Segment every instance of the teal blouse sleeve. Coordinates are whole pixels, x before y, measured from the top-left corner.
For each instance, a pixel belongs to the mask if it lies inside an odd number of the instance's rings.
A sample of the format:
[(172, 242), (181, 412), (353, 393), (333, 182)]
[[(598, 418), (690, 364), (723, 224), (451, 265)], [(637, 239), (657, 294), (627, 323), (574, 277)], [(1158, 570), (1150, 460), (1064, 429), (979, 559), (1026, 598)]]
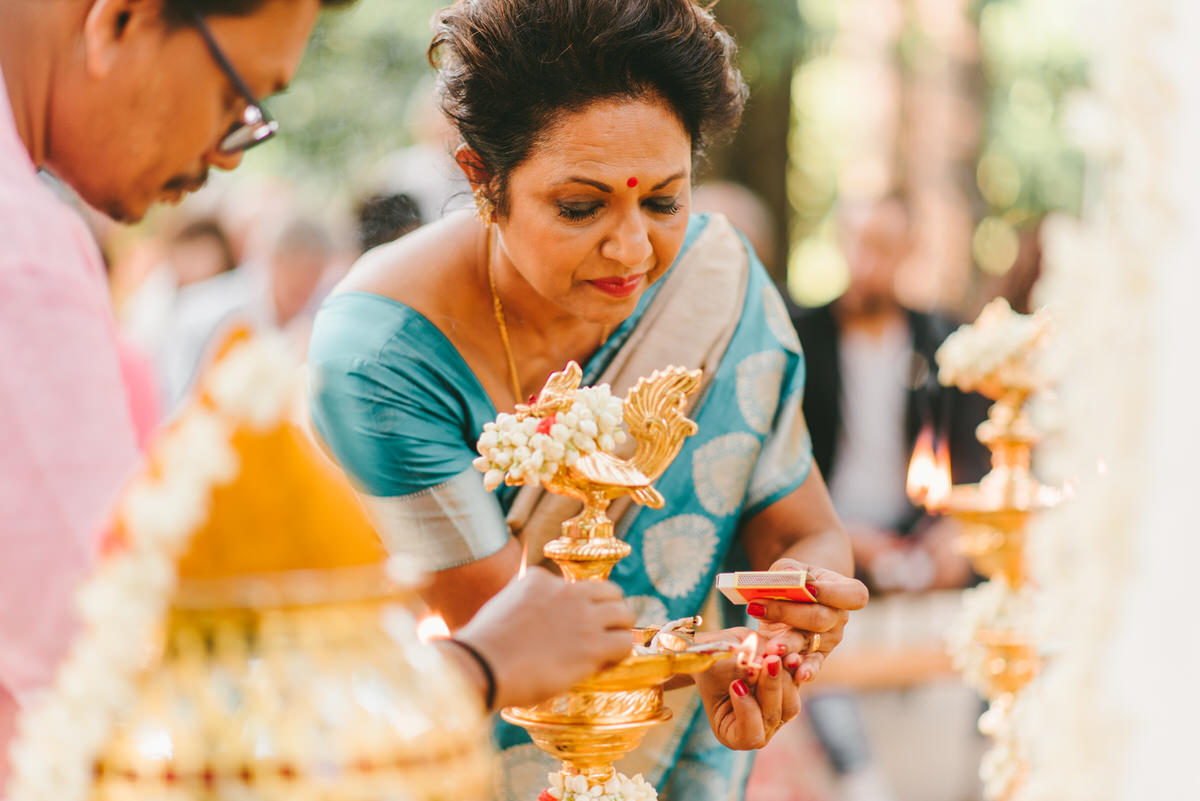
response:
[(471, 562), (498, 550), (510, 538), (496, 497), (483, 489), (482, 477), (472, 466), (475, 440), (484, 423), (496, 415), (490, 401), (457, 350), (434, 325), (412, 308), (388, 298), (367, 293), (348, 292), (329, 297), (316, 318), (309, 353), (310, 412), (316, 430), (363, 494), (390, 549), (414, 555), (429, 571)]

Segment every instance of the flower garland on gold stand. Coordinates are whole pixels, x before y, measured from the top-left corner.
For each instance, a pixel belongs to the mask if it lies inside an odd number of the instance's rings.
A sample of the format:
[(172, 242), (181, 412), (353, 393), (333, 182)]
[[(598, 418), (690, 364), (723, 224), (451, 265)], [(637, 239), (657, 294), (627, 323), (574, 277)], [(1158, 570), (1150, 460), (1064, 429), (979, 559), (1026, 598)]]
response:
[(1060, 492), (1039, 483), (1030, 472), (1032, 448), (1041, 435), (1028, 418), (1027, 401), (1045, 385), (1038, 357), (1049, 330), (1048, 314), (1021, 315), (1014, 312), (1002, 298), (988, 303), (975, 323), (961, 327), (937, 350), (940, 382), (967, 391), (978, 391), (995, 401), (977, 435), (992, 453), (992, 469), (978, 484), (952, 486), (945, 498), (931, 499), (931, 510), (951, 514), (963, 524), (961, 543), (977, 571), (991, 579), (964, 594), (963, 610), (947, 639), (952, 658), (968, 683), (987, 697), (990, 706), (978, 723), (982, 732), (992, 737), (993, 745), (982, 760), (980, 774), (988, 801), (1009, 801), (1018, 791), (1028, 769), (1028, 757), (1019, 740), (1013, 712), (1017, 697), (1038, 672), (1040, 660), (1033, 629), (1034, 596), (1026, 565), (1026, 530), (1032, 516), (1059, 504)]

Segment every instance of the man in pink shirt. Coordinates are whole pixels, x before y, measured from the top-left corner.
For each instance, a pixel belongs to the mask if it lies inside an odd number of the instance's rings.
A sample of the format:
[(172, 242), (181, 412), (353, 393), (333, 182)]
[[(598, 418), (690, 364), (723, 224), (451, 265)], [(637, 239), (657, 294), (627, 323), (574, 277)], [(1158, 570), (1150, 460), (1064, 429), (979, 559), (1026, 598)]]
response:
[[(203, 184), (209, 168), (234, 169), (246, 148), (270, 137), (277, 128), (256, 99), (281, 90), (293, 76), (320, 6), (345, 4), (339, 0), (0, 0), (0, 207), (0, 798), (4, 793), (8, 746), (20, 706), (50, 681), (73, 632), (72, 589), (91, 563), (117, 491), (136, 462), (135, 434), (99, 255), (81, 221), (35, 177), (38, 167), (52, 171), (94, 207), (120, 221), (139, 220), (154, 202), (178, 199)], [(627, 655), (633, 615), (614, 584), (565, 584), (538, 569), (494, 599), (457, 637), (471, 641), (471, 651), (447, 643), (444, 652), (484, 694), (499, 704), (529, 704), (563, 691), (596, 670)]]
[(275, 129), (256, 98), (281, 90), (293, 76), (321, 5), (331, 0), (62, 0), (52, 3), (0, 0), (0, 199), (0, 792), (3, 796), (7, 749), (18, 707), (50, 680), (73, 632), (72, 589), (91, 563), (115, 495), (138, 459), (129, 395), (125, 386), (100, 255), (82, 221), (35, 175), (38, 167), (53, 171), (88, 203), (119, 221), (138, 221), (155, 201), (176, 200), (203, 184), (209, 168), (234, 169), (246, 147), (269, 137)]

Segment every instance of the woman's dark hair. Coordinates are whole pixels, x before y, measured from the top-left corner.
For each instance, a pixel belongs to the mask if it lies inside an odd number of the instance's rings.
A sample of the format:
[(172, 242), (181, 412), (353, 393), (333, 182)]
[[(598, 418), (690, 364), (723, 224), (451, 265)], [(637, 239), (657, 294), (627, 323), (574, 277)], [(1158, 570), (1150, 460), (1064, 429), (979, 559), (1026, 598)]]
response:
[(748, 91), (733, 61), (736, 47), (730, 35), (695, 0), (461, 0), (436, 15), (428, 59), (438, 69), (442, 108), (491, 175), (490, 194), (501, 212), (506, 208), (507, 180), (561, 113), (579, 111), (596, 100), (659, 96), (669, 104), (690, 136), (694, 158), (703, 154), (707, 146), (736, 130)]
[[(188, 25), (195, 14), (205, 18), (212, 16), (228, 16), (243, 17), (256, 13), (266, 4), (267, 0), (164, 0), (164, 16), (171, 25)], [(355, 0), (321, 0), (322, 7), (334, 7), (352, 4)]]

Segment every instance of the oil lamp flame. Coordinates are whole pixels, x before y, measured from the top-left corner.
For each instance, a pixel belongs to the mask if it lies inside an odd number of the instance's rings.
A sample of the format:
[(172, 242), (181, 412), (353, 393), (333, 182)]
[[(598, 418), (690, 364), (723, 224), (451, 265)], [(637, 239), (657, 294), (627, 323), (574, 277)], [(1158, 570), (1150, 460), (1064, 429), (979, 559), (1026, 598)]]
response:
[(926, 424), (919, 433), (909, 464), (906, 482), (906, 492), (913, 504), (922, 505), (926, 502), (936, 469), (936, 461), (933, 446), (932, 428)]
[(755, 632), (751, 632), (742, 642), (737, 650), (737, 663), (740, 668), (751, 669), (757, 669), (761, 667), (761, 663), (754, 658), (757, 652), (757, 640), (758, 636)]
[(931, 511), (939, 511), (945, 509), (952, 491), (952, 483), (949, 454), (947, 445), (943, 439), (936, 449), (935, 467), (925, 503), (927, 509)]
[(927, 425), (920, 432), (910, 460), (906, 482), (906, 493), (913, 503), (932, 511), (943, 509), (951, 493), (951, 478), (949, 458), (945, 441), (939, 442), (935, 448), (932, 427)]
[(428, 612), (417, 623), (417, 638), (423, 643), (427, 644), (438, 639), (447, 639), (452, 635), (443, 617), (435, 612)]

